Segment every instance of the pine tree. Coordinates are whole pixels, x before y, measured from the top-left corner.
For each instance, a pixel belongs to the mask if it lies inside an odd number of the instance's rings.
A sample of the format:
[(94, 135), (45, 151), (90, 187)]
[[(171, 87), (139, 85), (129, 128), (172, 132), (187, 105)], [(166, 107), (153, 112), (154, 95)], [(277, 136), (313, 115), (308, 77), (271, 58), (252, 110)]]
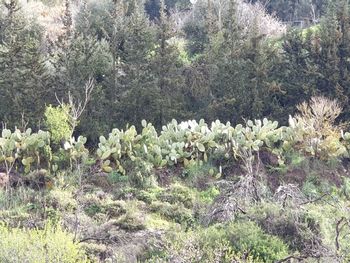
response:
[(345, 107), (344, 111), (343, 118), (350, 116), (350, 108), (348, 107), (350, 78), (348, 73), (350, 68), (350, 37), (349, 33), (350, 27), (350, 17), (348, 0), (341, 0), (332, 4), (329, 9), (325, 18), (318, 28), (305, 31), (300, 31), (296, 30), (290, 33), (286, 38), (283, 44), (282, 62), (278, 65), (279, 71), (276, 78), (282, 91), (278, 97), (280, 107), (285, 109), (284, 113), (291, 112), (295, 105), (309, 98), (314, 95), (323, 95), (340, 100)]
[(139, 6), (136, 0), (130, 4), (128, 11), (129, 15), (127, 20), (125, 38), (121, 51), (120, 62), (122, 66), (119, 70), (121, 89), (117, 94), (118, 98), (114, 106), (116, 110), (117, 114), (116, 118), (120, 120), (124, 120), (124, 124), (127, 123), (137, 124), (143, 119), (152, 120), (158, 106), (156, 102), (153, 98), (158, 96), (155, 86), (155, 79), (151, 69), (151, 60), (154, 55), (155, 37), (155, 32), (144, 12), (143, 6)]
[(246, 83), (245, 82), (247, 72), (244, 70), (246, 66), (246, 61), (243, 60), (241, 51), (242, 51), (243, 36), (237, 24), (236, 13), (236, 4), (234, 0), (230, 0), (228, 9), (223, 21), (223, 26), (222, 30), (215, 34), (215, 36), (210, 37), (211, 41), (210, 48), (207, 55), (208, 62), (207, 63), (210, 67), (210, 74), (211, 78), (210, 82), (211, 86), (210, 88), (212, 98), (208, 108), (208, 115), (213, 119), (220, 118), (218, 119), (225, 120), (238, 121), (243, 115), (244, 106), (247, 102), (248, 94), (245, 88)]
[[(94, 79), (96, 86), (92, 93), (92, 97), (81, 119), (81, 122), (77, 128), (77, 133), (81, 132), (90, 139), (96, 138), (99, 133), (106, 132), (110, 127), (106, 124), (108, 120), (103, 117), (107, 115), (110, 108), (108, 104), (105, 77), (111, 71), (112, 65), (111, 55), (107, 41), (103, 39), (99, 40), (92, 27), (91, 22), (91, 13), (85, 1), (83, 2), (74, 28), (71, 28), (71, 22), (64, 23), (64, 29), (63, 36), (55, 43), (52, 62), (56, 69), (55, 80), (55, 93), (59, 99), (66, 101), (69, 93), (77, 100), (85, 97), (85, 84), (90, 78)], [(63, 21), (70, 21), (70, 12), (66, 9)], [(66, 3), (65, 7), (70, 7)]]
[(153, 69), (152, 69), (156, 79), (156, 87), (158, 90), (158, 96), (157, 103), (159, 108), (155, 122), (157, 126), (161, 127), (173, 118), (180, 117), (183, 101), (181, 89), (183, 86), (183, 79), (181, 75), (181, 62), (179, 58), (180, 57), (176, 43), (177, 40), (173, 31), (174, 27), (171, 20), (166, 13), (166, 7), (163, 0), (160, 0), (160, 12), (159, 19), (157, 22), (157, 35), (156, 33), (157, 40), (156, 44), (155, 55), (152, 60)]
[(0, 119), (8, 124), (8, 127), (19, 126), (23, 117), (33, 127), (38, 127), (42, 118), (44, 108), (48, 93), (50, 92), (49, 77), (45, 62), (45, 58), (42, 55), (40, 48), (42, 40), (42, 35), (40, 29), (36, 24), (29, 21), (21, 14), (20, 6), (16, 0), (4, 1), (4, 13), (0, 20), (3, 27), (0, 45), (0, 104), (2, 105), (0, 115)]

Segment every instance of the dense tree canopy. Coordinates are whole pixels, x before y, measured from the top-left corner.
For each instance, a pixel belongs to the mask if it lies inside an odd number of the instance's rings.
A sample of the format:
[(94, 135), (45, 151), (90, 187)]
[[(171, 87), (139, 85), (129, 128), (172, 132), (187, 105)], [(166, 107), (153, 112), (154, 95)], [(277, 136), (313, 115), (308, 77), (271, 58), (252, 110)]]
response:
[[(187, 118), (241, 122), (247, 118), (273, 117), (284, 123), (297, 103), (316, 94), (323, 94), (338, 99), (346, 106), (350, 95), (349, 88), (349, 7), (347, 1), (339, 0), (328, 4), (324, 1), (245, 1), (238, 0), (158, 1), (108, 1), (84, 1), (80, 4), (68, 0), (47, 6), (40, 4), (41, 10), (48, 10), (52, 18), (49, 22), (41, 17), (40, 12), (35, 19), (27, 14), (32, 5), (14, 0), (2, 1), (0, 17), (0, 89), (1, 99), (0, 120), (10, 126), (17, 126), (29, 122), (32, 126), (41, 127), (45, 105), (57, 104), (57, 99), (66, 100), (69, 93), (78, 100), (84, 97), (85, 83), (91, 78), (95, 80), (96, 86), (76, 132), (88, 134), (91, 140), (114, 126), (122, 127), (130, 123), (138, 124), (143, 119), (151, 121), (159, 128), (173, 118)], [(311, 11), (317, 19), (307, 28), (287, 27), (277, 19), (288, 21), (309, 16)], [(347, 119), (350, 114), (350, 108), (346, 107), (342, 118)], [(278, 18), (270, 16), (267, 12), (276, 14)], [(55, 30), (51, 30), (54, 22)]]

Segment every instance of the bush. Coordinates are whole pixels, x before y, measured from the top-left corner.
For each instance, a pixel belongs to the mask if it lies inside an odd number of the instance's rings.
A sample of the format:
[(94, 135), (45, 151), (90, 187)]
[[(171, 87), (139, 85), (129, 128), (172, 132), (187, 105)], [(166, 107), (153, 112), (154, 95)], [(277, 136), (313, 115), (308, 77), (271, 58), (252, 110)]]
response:
[(199, 192), (199, 199), (202, 203), (207, 204), (211, 204), (214, 200), (216, 197), (220, 195), (220, 191), (217, 187), (213, 186), (202, 192)]
[(53, 189), (55, 190), (50, 191), (47, 197), (47, 204), (48, 206), (52, 206), (55, 210), (58, 210), (64, 212), (66, 211), (71, 212), (75, 210), (77, 206), (77, 201), (73, 196), (72, 192), (57, 189)]
[(252, 209), (251, 213), (253, 214), (252, 218), (267, 233), (278, 237), (288, 244), (291, 250), (298, 251), (306, 254), (312, 251), (318, 250), (322, 244), (322, 235), (319, 223), (318, 224), (319, 218), (310, 215), (307, 211), (302, 209), (298, 206), (294, 208), (285, 209), (276, 204), (266, 203)]
[(73, 236), (62, 229), (60, 226), (54, 228), (50, 223), (46, 225), (45, 230), (10, 228), (3, 224), (0, 225), (0, 233), (1, 237), (0, 242), (0, 262), (15, 263), (19, 262), (34, 263), (44, 263), (49, 262), (56, 263), (64, 262), (68, 263), (87, 262), (86, 256), (78, 243), (73, 242)]
[(233, 247), (235, 251), (252, 256), (254, 259), (258, 259), (267, 262), (273, 262), (280, 259), (285, 258), (288, 254), (288, 246), (279, 238), (265, 233), (258, 225), (253, 222), (244, 222), (232, 223), (226, 228), (224, 228), (227, 232), (230, 242)]
[(144, 215), (136, 209), (134, 208), (130, 208), (129, 210), (116, 221), (116, 225), (123, 229), (127, 231), (136, 231), (143, 230), (146, 228), (144, 220), (145, 215)]
[(45, 124), (47, 128), (51, 135), (51, 139), (54, 144), (59, 145), (64, 141), (69, 139), (72, 131), (69, 118), (67, 113), (65, 112), (68, 111), (68, 106), (63, 106), (67, 108), (58, 107), (54, 107), (50, 106), (46, 107), (45, 114)]
[(212, 226), (204, 229), (201, 228), (196, 230), (185, 232), (178, 231), (170, 233), (167, 238), (164, 249), (153, 254), (152, 258), (148, 262), (194, 262), (198, 263), (201, 262), (212, 263), (221, 262), (226, 263), (237, 262), (243, 262), (248, 263), (255, 262), (257, 263), (262, 261), (254, 260), (249, 256), (243, 256), (243, 254), (235, 252), (232, 248), (226, 232), (224, 228)]
[(175, 222), (186, 226), (190, 226), (194, 224), (194, 217), (193, 219), (192, 211), (184, 207), (183, 204), (171, 204), (166, 202), (162, 202), (156, 201), (157, 202), (153, 202), (150, 206), (151, 212), (155, 212), (169, 220), (171, 220)]
[(173, 204), (182, 204), (187, 208), (192, 208), (194, 204), (195, 199), (195, 195), (193, 191), (189, 188), (181, 185), (179, 184), (174, 184), (170, 186), (169, 190), (160, 195), (160, 200)]

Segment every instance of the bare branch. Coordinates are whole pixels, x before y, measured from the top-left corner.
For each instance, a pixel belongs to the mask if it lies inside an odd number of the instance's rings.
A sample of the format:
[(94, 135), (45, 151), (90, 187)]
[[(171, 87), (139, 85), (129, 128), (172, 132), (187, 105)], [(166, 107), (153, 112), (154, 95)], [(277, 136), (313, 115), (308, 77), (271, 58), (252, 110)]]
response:
[[(57, 96), (57, 94), (55, 94), (56, 99), (59, 104), (65, 112), (65, 113), (69, 118), (70, 123), (71, 121), (72, 131), (72, 135), (78, 123), (78, 121), (82, 114), (85, 110), (88, 103), (90, 101), (92, 92), (95, 86), (95, 83), (93, 78), (89, 78), (89, 79), (86, 83), (84, 89), (84, 99), (83, 101), (79, 100), (77, 100), (72, 96), (70, 92), (68, 92), (68, 102), (69, 103), (65, 104), (62, 98), (61, 101)], [(63, 106), (68, 105), (68, 109)]]
[(313, 203), (321, 200), (325, 197), (329, 195), (329, 193), (326, 193), (317, 198), (309, 201), (304, 202), (299, 204), (299, 206), (304, 205), (311, 203)]
[(340, 233), (342, 229), (346, 224), (346, 223), (341, 226), (341, 225), (345, 220), (346, 222), (346, 218), (344, 217), (341, 218), (341, 219), (337, 221), (336, 226), (336, 233), (335, 244), (337, 252), (339, 251), (340, 247), (339, 241)]

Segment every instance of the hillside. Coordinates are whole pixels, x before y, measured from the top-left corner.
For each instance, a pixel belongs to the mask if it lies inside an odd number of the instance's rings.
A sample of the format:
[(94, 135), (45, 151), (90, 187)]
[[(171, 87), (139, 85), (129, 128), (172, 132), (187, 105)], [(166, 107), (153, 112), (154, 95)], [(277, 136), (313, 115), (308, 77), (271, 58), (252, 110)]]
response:
[(350, 128), (350, 81), (350, 5), (346, 0), (327, 1), (159, 0), (3, 0), (0, 7), (0, 262), (12, 263), (145, 262), (206, 262), (210, 263), (279, 262), (350, 262)]
[(1, 174), (2, 192), (1, 205), (2, 235), (0, 259), (5, 262), (66, 262), (291, 262), (298, 260), (305, 262), (347, 262), (349, 258), (349, 181), (348, 166), (350, 134), (344, 132), (334, 122), (342, 110), (337, 103), (321, 97), (316, 97), (308, 104), (304, 103), (298, 106), (300, 113), (289, 119), (289, 126), (281, 126), (267, 119), (247, 121), (246, 125), (233, 126), (216, 121), (209, 125), (202, 121), (172, 122), (163, 127), (162, 132), (158, 134), (152, 124), (142, 121), (142, 132), (138, 133), (133, 125), (125, 131), (114, 129), (107, 138), (100, 136), (97, 152), (85, 149), (86, 138), (70, 139), (60, 148), (58, 142), (72, 131), (58, 128), (71, 126), (59, 117), (63, 110), (51, 108), (50, 114), (46, 114), (50, 130), (37, 133), (3, 130), (0, 142), (1, 163), (4, 169)]

